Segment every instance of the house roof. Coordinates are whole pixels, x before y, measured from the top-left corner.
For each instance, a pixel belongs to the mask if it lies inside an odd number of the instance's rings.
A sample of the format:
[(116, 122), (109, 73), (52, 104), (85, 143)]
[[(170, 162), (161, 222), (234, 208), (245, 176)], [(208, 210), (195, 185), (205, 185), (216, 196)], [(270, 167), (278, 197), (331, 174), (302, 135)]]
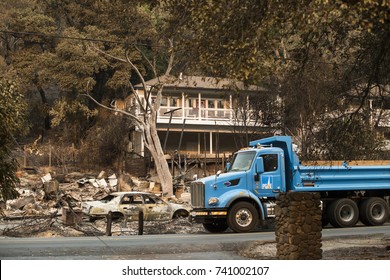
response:
[[(157, 78), (147, 81), (145, 85), (150, 86), (158, 84), (159, 82), (164, 84), (164, 88), (177, 88), (200, 89), (204, 89), (225, 90), (230, 89), (250, 91), (265, 91), (265, 89), (260, 87), (251, 85), (249, 87), (242, 82), (224, 78), (218, 78), (199, 76), (186, 76), (180, 75), (179, 77), (173, 76), (168, 76), (164, 75)], [(142, 88), (142, 84), (137, 84), (134, 88)]]

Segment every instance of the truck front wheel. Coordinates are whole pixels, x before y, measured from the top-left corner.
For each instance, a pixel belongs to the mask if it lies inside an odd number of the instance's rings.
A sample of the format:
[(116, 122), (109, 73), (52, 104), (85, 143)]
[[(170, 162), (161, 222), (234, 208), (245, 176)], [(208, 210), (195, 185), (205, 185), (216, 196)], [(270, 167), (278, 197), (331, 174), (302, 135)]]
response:
[(259, 218), (258, 213), (256, 209), (253, 204), (246, 202), (238, 202), (232, 206), (228, 213), (228, 217), (227, 221), (230, 228), (235, 232), (249, 232), (255, 228), (257, 224)]
[(359, 218), (359, 211), (357, 205), (353, 200), (345, 198), (341, 198), (343, 199), (338, 199), (332, 202), (329, 206), (327, 210), (328, 218), (332, 226), (341, 228), (342, 227), (350, 227), (354, 226), (357, 222)]
[(368, 226), (377, 226), (382, 225), (386, 222), (389, 217), (389, 207), (384, 199), (377, 197), (372, 197), (363, 201), (360, 206), (360, 219), (362, 223)]
[(217, 233), (224, 232), (228, 227), (226, 221), (222, 221), (218, 220), (211, 223), (203, 223), (203, 226), (208, 232), (213, 233)]

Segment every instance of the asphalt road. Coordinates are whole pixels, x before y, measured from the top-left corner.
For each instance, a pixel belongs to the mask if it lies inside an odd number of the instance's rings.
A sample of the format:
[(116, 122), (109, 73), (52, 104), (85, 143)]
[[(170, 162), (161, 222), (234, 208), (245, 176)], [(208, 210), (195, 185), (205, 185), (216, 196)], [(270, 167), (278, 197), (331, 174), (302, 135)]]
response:
[[(95, 237), (63, 237), (41, 238), (20, 238), (0, 237), (0, 260), (46, 259), (75, 260), (86, 259), (90, 260), (121, 259), (243, 259), (234, 253), (237, 247), (248, 241), (271, 241), (275, 239), (274, 231), (271, 232), (256, 232), (241, 234), (234, 233), (212, 234), (188, 234), (184, 235), (178, 234), (130, 236), (110, 237), (105, 236)], [(322, 231), (323, 239), (335, 237), (378, 234), (390, 234), (390, 225), (376, 227), (359, 227), (338, 229), (332, 228), (327, 228)]]

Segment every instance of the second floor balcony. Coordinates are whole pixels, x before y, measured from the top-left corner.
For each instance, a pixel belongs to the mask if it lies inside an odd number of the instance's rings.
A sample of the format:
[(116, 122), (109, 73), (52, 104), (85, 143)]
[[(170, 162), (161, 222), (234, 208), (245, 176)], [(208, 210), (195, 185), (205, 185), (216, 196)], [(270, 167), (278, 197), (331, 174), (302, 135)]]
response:
[(183, 123), (185, 118), (187, 124), (195, 124), (216, 125), (214, 124), (223, 125), (232, 125), (235, 121), (235, 115), (233, 109), (215, 108), (204, 108), (182, 107), (175, 107), (161, 106), (158, 115), (158, 123), (167, 123), (171, 120), (171, 123)]

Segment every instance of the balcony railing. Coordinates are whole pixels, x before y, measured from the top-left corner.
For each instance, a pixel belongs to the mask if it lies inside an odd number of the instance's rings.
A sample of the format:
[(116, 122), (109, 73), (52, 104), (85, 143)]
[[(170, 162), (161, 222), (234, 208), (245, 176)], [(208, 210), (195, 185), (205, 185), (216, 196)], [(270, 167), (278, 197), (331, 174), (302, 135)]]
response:
[(172, 119), (185, 119), (189, 120), (210, 121), (216, 120), (223, 121), (228, 121), (232, 120), (233, 116), (233, 111), (230, 109), (208, 108), (199, 108), (185, 107), (178, 110), (174, 110), (180, 107), (171, 107), (161, 106), (159, 112), (158, 117), (161, 119), (170, 118), (170, 111), (172, 111)]

